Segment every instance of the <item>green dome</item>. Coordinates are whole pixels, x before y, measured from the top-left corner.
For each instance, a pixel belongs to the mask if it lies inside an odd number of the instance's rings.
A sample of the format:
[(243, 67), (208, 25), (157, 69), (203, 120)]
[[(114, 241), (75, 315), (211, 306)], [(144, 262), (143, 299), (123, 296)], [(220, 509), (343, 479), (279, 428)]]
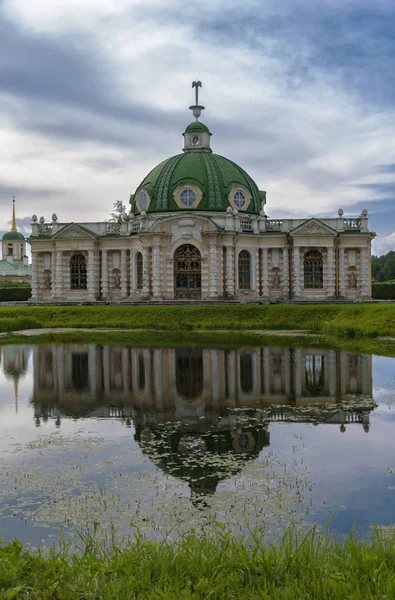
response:
[[(148, 194), (151, 200), (146, 212), (169, 212), (191, 210), (178, 205), (173, 195), (176, 189), (183, 185), (190, 184), (199, 188), (202, 193), (202, 198), (193, 210), (202, 211), (225, 211), (232, 205), (229, 200), (229, 194), (237, 187), (246, 192), (245, 195), (251, 197), (244, 210), (240, 209), (240, 214), (259, 214), (264, 193), (260, 192), (257, 186), (250, 176), (239, 166), (230, 160), (219, 155), (203, 151), (187, 152), (172, 157), (162, 162), (151, 171), (142, 182), (130, 199), (131, 209), (134, 213), (139, 213), (139, 208), (136, 202), (139, 193), (143, 188)], [(196, 121), (196, 125), (203, 125)]]
[(209, 128), (205, 125), (202, 123), (198, 121), (194, 121), (186, 128), (185, 133), (190, 132), (209, 132)]
[(25, 239), (24, 235), (19, 232), (8, 232), (4, 234), (2, 238), (2, 241), (8, 240), (12, 241), (19, 240), (25, 241)]

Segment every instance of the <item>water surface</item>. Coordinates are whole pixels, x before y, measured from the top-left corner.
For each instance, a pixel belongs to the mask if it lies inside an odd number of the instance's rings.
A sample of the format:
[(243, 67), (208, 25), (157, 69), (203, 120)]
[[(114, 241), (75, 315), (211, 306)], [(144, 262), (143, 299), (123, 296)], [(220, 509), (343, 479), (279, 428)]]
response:
[(121, 346), (49, 345), (1, 347), (0, 398), (0, 533), (7, 542), (14, 537), (33, 544), (58, 538), (61, 528), (65, 534), (99, 524), (102, 531), (114, 524), (119, 535), (130, 536), (138, 529), (152, 538), (213, 528), (219, 522), (236, 533), (244, 533), (247, 524), (270, 533), (290, 523), (323, 524), (334, 514), (333, 529), (347, 533), (356, 521), (358, 531), (366, 533), (373, 519), (378, 525), (391, 525), (394, 519), (395, 481), (395, 448), (394, 373), (395, 359), (329, 350), (272, 347), (227, 349), (175, 348), (142, 348)]

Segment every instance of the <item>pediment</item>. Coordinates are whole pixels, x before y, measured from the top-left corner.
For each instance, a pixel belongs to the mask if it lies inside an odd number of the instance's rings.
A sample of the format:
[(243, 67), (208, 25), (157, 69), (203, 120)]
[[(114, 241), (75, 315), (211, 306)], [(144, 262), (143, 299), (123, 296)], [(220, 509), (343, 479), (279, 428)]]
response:
[(303, 236), (310, 235), (320, 235), (327, 236), (329, 235), (334, 236), (338, 233), (332, 228), (323, 223), (319, 219), (312, 218), (303, 223), (294, 229), (290, 232), (292, 236), (299, 235)]
[(78, 224), (70, 223), (62, 228), (62, 229), (52, 236), (52, 239), (57, 240), (70, 240), (68, 241), (77, 240), (84, 240), (97, 239), (98, 236), (94, 233), (85, 228)]

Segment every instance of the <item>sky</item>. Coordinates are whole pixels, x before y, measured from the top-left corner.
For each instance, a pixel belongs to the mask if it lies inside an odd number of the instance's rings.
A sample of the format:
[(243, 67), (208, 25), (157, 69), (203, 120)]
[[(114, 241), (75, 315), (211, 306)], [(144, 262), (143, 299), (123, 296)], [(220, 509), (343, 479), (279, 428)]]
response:
[(391, 0), (201, 0), (196, 4), (179, 0), (0, 0), (0, 233), (10, 228), (12, 196), (16, 196), (18, 229), (29, 234), (32, 213), (50, 220), (54, 211), (61, 222), (103, 220), (109, 217), (115, 200), (126, 202), (148, 172), (158, 163), (182, 150), (182, 133), (193, 117), (187, 108), (195, 101), (191, 81), (201, 79), (200, 100), (206, 108), (200, 119), (211, 128), (213, 150), (239, 163), (267, 193), (267, 213), (270, 218), (336, 216), (340, 206), (347, 217), (357, 216), (364, 207), (369, 211), (370, 229), (377, 232), (373, 250), (378, 255), (395, 248), (395, 83), (393, 64), (395, 52), (395, 3)]

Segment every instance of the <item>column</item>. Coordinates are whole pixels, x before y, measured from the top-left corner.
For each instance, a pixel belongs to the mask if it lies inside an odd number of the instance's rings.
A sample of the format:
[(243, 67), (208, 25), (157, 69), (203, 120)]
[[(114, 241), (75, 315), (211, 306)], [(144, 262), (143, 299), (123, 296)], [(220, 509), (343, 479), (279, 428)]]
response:
[(233, 245), (226, 245), (226, 292), (228, 297), (232, 297), (235, 295), (234, 274), (234, 249)]
[(109, 295), (108, 284), (108, 252), (106, 248), (101, 251), (101, 294), (102, 300), (107, 300)]
[(293, 251), (293, 297), (297, 299), (300, 295), (300, 251), (299, 247), (294, 246)]
[[(301, 349), (294, 349), (294, 383), (295, 397), (296, 401), (301, 398), (302, 392), (302, 353)], [(304, 376), (304, 371), (303, 374)]]
[(335, 283), (334, 254), (334, 250), (333, 246), (327, 247), (327, 296), (331, 298), (335, 296)]
[(360, 250), (360, 265), (361, 287), (361, 296), (365, 298), (369, 296), (368, 281), (368, 277), (367, 248), (363, 246)]
[(229, 400), (235, 402), (237, 397), (236, 391), (237, 389), (237, 384), (236, 379), (237, 379), (236, 356), (236, 350), (228, 350), (225, 356), (225, 360), (227, 360), (227, 368), (228, 386)]
[(54, 296), (59, 299), (62, 297), (63, 287), (63, 251), (57, 248), (56, 253), (56, 261), (55, 276), (56, 278), (55, 283), (55, 287)]
[(92, 397), (96, 399), (97, 395), (97, 358), (96, 347), (93, 343), (89, 345), (88, 359), (88, 363), (90, 386), (90, 390)]
[(288, 246), (282, 249), (282, 255), (283, 260), (282, 269), (282, 286), (284, 300), (289, 298), (289, 251)]
[(123, 389), (123, 393), (126, 398), (129, 394), (129, 349), (126, 347), (122, 349), (122, 371)]
[(263, 376), (264, 376), (263, 384), (264, 390), (264, 394), (267, 398), (271, 394), (271, 390), (270, 371), (271, 373), (270, 364), (270, 347), (265, 346), (263, 350), (263, 358), (264, 372)]
[(345, 296), (345, 253), (344, 248), (340, 247), (338, 251), (338, 283), (339, 297), (341, 298)]
[(159, 245), (154, 245), (153, 248), (153, 297), (159, 299), (161, 298), (161, 258), (160, 251), (161, 249)]
[(102, 357), (103, 379), (104, 395), (107, 400), (109, 399), (110, 383), (110, 363), (109, 346), (103, 346), (102, 351)]
[(264, 297), (268, 297), (269, 295), (269, 283), (268, 260), (268, 249), (266, 248), (262, 248), (262, 296)]
[(121, 252), (121, 297), (122, 299), (126, 299), (127, 295), (127, 258), (126, 249), (122, 249)]
[(38, 261), (39, 257), (37, 251), (32, 251), (31, 255), (32, 257), (32, 293), (31, 300), (34, 301), (38, 299), (39, 297), (38, 273)]
[(92, 249), (88, 249), (88, 261), (87, 280), (88, 296), (88, 300), (94, 301), (96, 299), (96, 295), (95, 290), (96, 290), (95, 263), (95, 251)]
[(149, 265), (149, 248), (147, 247), (143, 247), (142, 251), (143, 261), (143, 286), (142, 290), (143, 296), (148, 297), (149, 295), (149, 270), (150, 272)]
[(56, 271), (56, 255), (55, 250), (51, 250), (51, 298), (54, 299), (55, 297), (55, 291)]
[(219, 350), (215, 349), (210, 350), (211, 366), (211, 375), (212, 379), (211, 383), (212, 395), (212, 400), (213, 406), (218, 407), (220, 402), (220, 388), (219, 383), (220, 385), (219, 370)]
[(218, 298), (218, 274), (217, 253), (216, 240), (212, 240), (209, 249), (210, 270), (209, 273), (209, 294), (210, 298)]
[(336, 356), (336, 352), (332, 350), (328, 350), (328, 355), (329, 387), (329, 395), (331, 398), (335, 398), (337, 394), (337, 379)]

